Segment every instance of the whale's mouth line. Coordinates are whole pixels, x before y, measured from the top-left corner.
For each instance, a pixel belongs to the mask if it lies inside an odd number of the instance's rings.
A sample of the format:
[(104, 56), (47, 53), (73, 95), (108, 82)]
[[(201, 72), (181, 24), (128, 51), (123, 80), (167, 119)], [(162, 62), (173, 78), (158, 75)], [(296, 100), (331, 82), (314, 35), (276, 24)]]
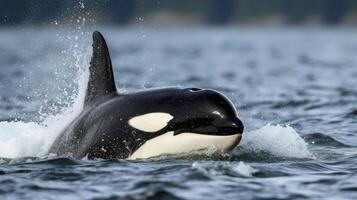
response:
[(193, 133), (205, 135), (220, 136), (229, 136), (243, 133), (242, 129), (233, 127), (216, 127), (212, 125), (208, 125), (210, 126), (203, 126), (190, 129), (186, 129), (174, 130), (174, 135), (178, 135), (182, 133), (188, 132)]
[(228, 122), (224, 123), (224, 126), (214, 125), (215, 121), (212, 119), (201, 118), (197, 119), (193, 119), (182, 122), (175, 122), (171, 121), (165, 130), (161, 130), (164, 132), (172, 131), (174, 132), (174, 136), (183, 133), (188, 132), (200, 134), (204, 135), (221, 136), (227, 136), (239, 134), (243, 134), (243, 130), (244, 128), (242, 122), (238, 119), (234, 122)]

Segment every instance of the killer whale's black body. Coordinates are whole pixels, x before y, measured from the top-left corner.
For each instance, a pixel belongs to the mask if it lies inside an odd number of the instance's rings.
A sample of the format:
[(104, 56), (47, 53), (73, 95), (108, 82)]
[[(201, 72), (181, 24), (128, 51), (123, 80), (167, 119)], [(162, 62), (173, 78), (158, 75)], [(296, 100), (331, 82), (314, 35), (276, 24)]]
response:
[[(232, 104), (224, 95), (212, 90), (204, 90), (196, 88), (166, 88), (146, 90), (130, 94), (119, 94), (116, 89), (112, 67), (108, 48), (102, 35), (98, 32), (93, 32), (93, 53), (90, 68), (90, 76), (83, 111), (56, 139), (49, 152), (59, 155), (70, 155), (76, 158), (81, 158), (86, 156), (90, 159), (94, 158), (115, 159), (123, 159), (128, 158), (136, 151), (148, 142), (165, 134), (169, 133), (173, 133), (172, 139), (175, 140), (181, 134), (185, 134), (188, 136), (182, 141), (188, 141), (190, 143), (190, 148), (193, 148), (196, 141), (190, 139), (188, 133), (198, 134), (203, 137), (208, 136), (220, 137), (231, 136), (237, 135), (237, 137), (231, 137), (229, 144), (225, 146), (226, 150), (233, 148), (240, 140), (243, 129), (243, 124), (238, 118), (235, 108)], [(172, 118), (163, 129), (149, 133), (131, 126), (128, 121), (134, 117), (144, 115), (149, 113), (165, 113), (170, 114)], [(158, 145), (165, 140), (158, 140)], [(210, 137), (209, 141), (215, 141)], [(168, 148), (176, 148), (173, 145)], [(165, 149), (162, 149), (162, 153), (165, 153)], [(155, 149), (160, 147), (154, 146)]]

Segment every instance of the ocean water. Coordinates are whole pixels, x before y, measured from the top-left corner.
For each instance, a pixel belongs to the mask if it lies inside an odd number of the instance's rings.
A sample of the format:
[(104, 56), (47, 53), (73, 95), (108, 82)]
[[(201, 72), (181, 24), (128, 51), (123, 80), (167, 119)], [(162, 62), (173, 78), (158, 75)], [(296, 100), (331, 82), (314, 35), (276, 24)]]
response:
[(91, 29), (51, 28), (10, 28), (0, 28), (0, 199), (200, 199), (357, 199), (357, 30), (348, 28), (260, 28), (254, 27), (206, 28), (179, 27), (175, 28), (125, 27), (97, 27), (106, 37), (111, 53), (117, 85), (120, 92), (129, 92), (144, 88), (172, 86), (212, 88), (224, 93), (233, 101), (246, 128), (241, 142), (231, 153), (221, 154), (212, 149), (183, 155), (163, 156), (145, 160), (79, 160), (47, 154), (48, 149), (58, 134), (81, 110), (88, 74), (91, 46)]

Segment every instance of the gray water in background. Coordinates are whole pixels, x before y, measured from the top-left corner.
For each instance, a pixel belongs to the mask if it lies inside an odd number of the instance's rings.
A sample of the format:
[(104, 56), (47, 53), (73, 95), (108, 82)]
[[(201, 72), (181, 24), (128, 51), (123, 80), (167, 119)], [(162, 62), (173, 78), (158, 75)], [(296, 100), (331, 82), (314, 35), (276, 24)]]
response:
[[(137, 28), (116, 29), (107, 27), (101, 30), (106, 37), (110, 47), (118, 89), (128, 91), (152, 87), (175, 86), (213, 88), (227, 95), (233, 101), (246, 127), (246, 134), (267, 124), (290, 124), (304, 139), (315, 159), (286, 158), (264, 152), (242, 153), (238, 146), (230, 156), (215, 156), (207, 158), (163, 159), (144, 161), (109, 161), (101, 160), (91, 161), (60, 158), (34, 162), (18, 162), (11, 164), (5, 159), (0, 166), (0, 196), (6, 199), (30, 198), (37, 199), (230, 199), (357, 199), (357, 87), (357, 29), (294, 29), (245, 28), (239, 29), (201, 28), (147, 29)], [(67, 43), (58, 38), (56, 30), (43, 29), (39, 30), (0, 30), (0, 118), (4, 121), (10, 121), (15, 118), (25, 121), (40, 121), (38, 111), (55, 112), (57, 107), (66, 106), (77, 84), (73, 80), (76, 69), (68, 65)], [(91, 45), (90, 36), (84, 36), (85, 43)], [(245, 174), (247, 166), (254, 169)]]

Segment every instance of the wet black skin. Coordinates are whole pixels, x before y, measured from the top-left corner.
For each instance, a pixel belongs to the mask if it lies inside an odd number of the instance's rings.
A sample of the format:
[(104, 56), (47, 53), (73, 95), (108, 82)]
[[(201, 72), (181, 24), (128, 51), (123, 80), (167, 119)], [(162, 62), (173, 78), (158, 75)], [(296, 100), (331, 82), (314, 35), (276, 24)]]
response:
[[(166, 88), (162, 89), (156, 89), (125, 95), (116, 95), (107, 98), (87, 109), (63, 132), (59, 139), (51, 149), (51, 151), (60, 155), (68, 154), (77, 158), (81, 158), (87, 155), (90, 159), (97, 158), (113, 159), (115, 158), (124, 159), (128, 157), (146, 141), (169, 131), (174, 131), (174, 134), (179, 134), (183, 132), (187, 132), (211, 135), (231, 135), (239, 133), (243, 133), (243, 124), (238, 118), (235, 110), (231, 102), (221, 94), (212, 90), (203, 90), (195, 88), (182, 89), (178, 88)], [(169, 122), (167, 127), (157, 132), (153, 133), (143, 132), (132, 127), (127, 122), (133, 117), (154, 112), (163, 112), (171, 114), (174, 118)], [(235, 144), (232, 148), (239, 142), (238, 138)]]
[[(207, 90), (195, 88), (166, 88), (146, 90), (130, 94), (118, 94), (115, 84), (108, 48), (102, 35), (98, 32), (94, 32), (93, 37), (93, 54), (90, 67), (90, 74), (86, 96), (84, 104), (84, 109), (80, 115), (59, 135), (50, 149), (49, 153), (54, 153), (58, 155), (69, 155), (77, 158), (81, 158), (86, 156), (90, 159), (96, 158), (113, 159), (124, 159), (129, 157), (136, 150), (147, 141), (172, 130), (175, 135), (185, 132), (208, 135), (223, 136), (238, 134), (243, 134), (243, 124), (239, 119), (235, 109), (231, 102), (222, 94), (213, 90)], [(128, 122), (131, 118), (142, 115), (155, 112), (168, 113), (174, 117), (165, 128), (153, 133), (149, 133), (141, 131), (130, 126)], [(239, 143), (240, 137), (238, 137), (231, 148)]]

